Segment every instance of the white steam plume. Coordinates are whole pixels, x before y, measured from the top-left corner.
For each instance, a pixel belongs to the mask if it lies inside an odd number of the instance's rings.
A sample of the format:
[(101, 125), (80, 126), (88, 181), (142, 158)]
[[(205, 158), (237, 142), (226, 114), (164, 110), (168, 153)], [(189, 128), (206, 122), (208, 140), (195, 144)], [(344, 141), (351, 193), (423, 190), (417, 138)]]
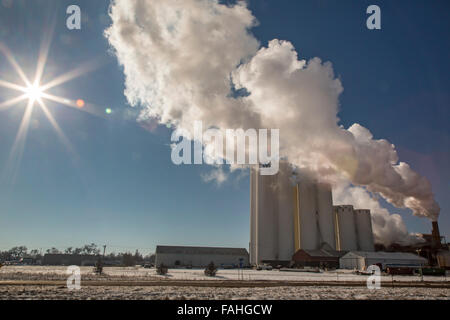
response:
[(423, 242), (424, 241), (422, 236), (418, 234), (409, 234), (401, 216), (397, 214), (390, 214), (388, 210), (382, 207), (377, 199), (371, 196), (372, 195), (362, 187), (358, 187), (352, 186), (347, 183), (337, 183), (333, 189), (333, 204), (340, 205), (351, 204), (356, 208), (363, 208), (371, 210), (371, 215), (375, 242), (387, 246), (393, 243), (404, 245)]
[[(111, 7), (112, 24), (105, 33), (124, 71), (126, 78), (126, 96), (131, 105), (141, 104), (146, 107), (141, 119), (156, 118), (163, 124), (171, 123), (180, 128), (190, 129), (195, 121), (202, 120), (205, 128), (213, 126), (221, 129), (252, 128), (280, 129), (281, 155), (286, 157), (296, 166), (313, 172), (317, 177), (329, 181), (347, 181), (356, 186), (363, 186), (373, 193), (378, 194), (398, 208), (410, 208), (415, 215), (437, 220), (440, 209), (435, 201), (429, 181), (415, 172), (405, 163), (399, 161), (395, 147), (386, 140), (375, 140), (369, 130), (356, 123), (348, 129), (339, 126), (338, 115), (339, 97), (343, 90), (340, 80), (335, 77), (331, 63), (324, 63), (318, 58), (300, 61), (292, 43), (273, 39), (267, 47), (260, 48), (260, 44), (248, 31), (257, 23), (243, 0), (229, 6), (221, 4), (216, 0), (166, 0), (162, 1), (142, 0), (115, 0)], [(250, 94), (236, 98), (232, 95), (233, 89), (245, 89)], [(398, 230), (403, 228), (400, 223), (394, 223)], [(398, 219), (384, 215), (386, 219)], [(360, 203), (367, 207), (371, 203)]]

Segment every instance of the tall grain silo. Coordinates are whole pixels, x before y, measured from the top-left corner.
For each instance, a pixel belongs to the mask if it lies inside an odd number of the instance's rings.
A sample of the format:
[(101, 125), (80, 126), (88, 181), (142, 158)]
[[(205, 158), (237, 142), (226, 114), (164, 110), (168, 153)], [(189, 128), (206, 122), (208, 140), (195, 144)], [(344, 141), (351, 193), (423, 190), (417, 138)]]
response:
[(294, 215), (298, 215), (296, 229), (296, 250), (302, 249), (309, 250), (317, 250), (320, 246), (319, 222), (318, 224), (319, 215), (317, 209), (317, 189), (315, 184), (305, 181), (298, 184), (296, 191), (296, 203), (294, 211)]
[(250, 260), (253, 265), (266, 261), (278, 261), (289, 262), (296, 251), (300, 249), (316, 250), (325, 247), (336, 249), (334, 230), (334, 225), (332, 201), (331, 186), (306, 179), (302, 179), (297, 183), (293, 176), (293, 170), (289, 163), (281, 160), (279, 173), (274, 176), (263, 176), (259, 174), (259, 167), (251, 168), (250, 186), (251, 216), (250, 231)]
[(319, 223), (319, 229), (320, 247), (324, 246), (325, 244), (329, 247), (335, 250), (336, 249), (335, 232), (335, 228), (333, 214), (332, 190), (330, 185), (321, 183), (322, 184), (317, 184), (317, 207)]
[(277, 214), (278, 200), (276, 192), (276, 176), (266, 176), (260, 175), (258, 169), (254, 168), (251, 172), (251, 230), (250, 257), (253, 264), (259, 261), (272, 260), (276, 257), (278, 250), (278, 219)]
[(363, 251), (374, 251), (374, 240), (372, 226), (371, 215), (370, 210), (355, 209), (354, 212), (356, 224), (358, 240), (358, 250)]
[(277, 179), (277, 184), (278, 224), (278, 255), (276, 256), (277, 260), (286, 261), (290, 261), (295, 250), (294, 239), (294, 223), (293, 219), (294, 205), (292, 191), (294, 187), (294, 183), (291, 181), (292, 175), (292, 167), (286, 162), (280, 162), (280, 170)]
[(341, 206), (334, 206), (335, 222), (335, 228), (336, 236), (337, 250), (344, 251), (354, 251), (358, 250), (358, 239), (353, 206), (349, 205), (345, 205)]
[(258, 195), (257, 197), (258, 192), (257, 183), (258, 183), (257, 176), (258, 172), (255, 168), (251, 168), (250, 171), (250, 234), (249, 251), (250, 263), (252, 264), (256, 263), (257, 259), (257, 207), (258, 209), (257, 203)]

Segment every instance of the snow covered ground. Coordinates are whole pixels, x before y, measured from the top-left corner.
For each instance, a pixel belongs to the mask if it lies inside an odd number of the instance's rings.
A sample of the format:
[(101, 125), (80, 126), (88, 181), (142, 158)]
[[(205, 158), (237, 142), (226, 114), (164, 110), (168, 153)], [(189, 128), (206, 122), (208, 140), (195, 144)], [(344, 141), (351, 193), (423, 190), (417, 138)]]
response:
[[(81, 267), (82, 290), (69, 291), (63, 283), (55, 285), (25, 285), (20, 284), (10, 285), (0, 284), (0, 299), (131, 299), (135, 300), (148, 299), (199, 299), (203, 300), (230, 299), (294, 300), (343, 299), (357, 300), (378, 299), (441, 299), (450, 300), (450, 290), (446, 288), (394, 288), (383, 285), (380, 290), (369, 290), (365, 287), (352, 287), (347, 284), (338, 287), (327, 285), (327, 281), (359, 282), (366, 281), (367, 277), (354, 274), (350, 271), (341, 270), (332, 272), (316, 273), (268, 271), (244, 270), (244, 280), (251, 281), (297, 281), (301, 282), (310, 281), (316, 283), (309, 286), (286, 286), (282, 283), (275, 287), (239, 288), (213, 287), (170, 286), (169, 281), (163, 286), (146, 286), (138, 281), (159, 280), (211, 280), (224, 281), (239, 280), (237, 270), (220, 270), (215, 278), (211, 278), (204, 275), (203, 270), (169, 269), (169, 273), (166, 277), (157, 275), (155, 269), (146, 269), (139, 267), (122, 268), (118, 267), (106, 267), (102, 276), (94, 275), (92, 267)], [(6, 266), (0, 269), (0, 282), (9, 280), (18, 281), (61, 280), (67, 280), (66, 267), (28, 266)], [(414, 276), (395, 276), (394, 281), (421, 281), (420, 277)], [(105, 281), (105, 285), (83, 285), (83, 280), (95, 280)], [(120, 286), (115, 282), (109, 281), (135, 281), (137, 285), (125, 286)], [(425, 277), (424, 281), (450, 281), (444, 277)], [(392, 282), (392, 276), (383, 276), (382, 281)], [(317, 281), (324, 284), (317, 285)]]
[[(174, 280), (239, 280), (238, 270), (219, 270), (216, 277), (212, 278), (204, 276), (203, 269), (170, 269), (167, 276), (158, 276), (155, 269), (147, 269), (140, 267), (104, 267), (104, 275), (100, 278), (103, 280), (155, 280), (159, 279)], [(243, 270), (244, 280), (259, 281), (259, 280), (274, 281), (324, 281), (357, 281), (359, 282), (367, 280), (367, 276), (355, 275), (351, 270), (340, 270), (321, 273), (299, 272), (286, 272), (275, 270), (269, 271)], [(68, 267), (52, 266), (6, 266), (0, 269), (0, 280), (63, 280), (67, 279), (66, 271)], [(396, 276), (382, 275), (381, 281), (421, 281), (420, 276)], [(99, 279), (93, 272), (93, 267), (81, 267), (81, 274), (82, 280), (95, 280)], [(450, 282), (450, 277), (439, 277), (425, 276), (423, 281)]]
[(99, 287), (87, 287), (83, 286), (77, 291), (70, 291), (63, 286), (0, 286), (0, 299), (43, 299), (47, 300), (54, 299), (74, 299), (78, 300), (93, 299), (100, 300), (104, 299), (111, 300), (188, 300), (264, 300), (375, 300), (379, 299), (390, 300), (406, 299), (411, 300), (450, 300), (449, 289), (404, 288), (383, 288), (373, 291), (363, 287), (330, 287), (326, 286), (294, 287), (250, 288), (210, 288), (188, 287), (109, 287), (105, 286)]

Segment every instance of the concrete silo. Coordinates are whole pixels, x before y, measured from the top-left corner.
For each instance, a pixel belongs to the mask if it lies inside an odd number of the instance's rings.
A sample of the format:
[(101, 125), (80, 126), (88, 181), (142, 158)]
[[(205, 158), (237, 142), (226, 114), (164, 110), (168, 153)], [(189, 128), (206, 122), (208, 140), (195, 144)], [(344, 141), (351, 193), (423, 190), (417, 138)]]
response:
[(324, 184), (319, 184), (315, 182), (302, 179), (294, 189), (294, 229), (295, 247), (296, 251), (301, 249), (308, 250), (317, 250), (325, 246), (332, 249), (336, 249), (335, 245), (334, 224), (331, 186)]
[(370, 210), (363, 210), (354, 210), (356, 224), (358, 240), (358, 250), (363, 251), (374, 251), (374, 242), (372, 226), (371, 215)]
[(294, 173), (289, 163), (281, 161), (279, 173), (274, 176), (266, 176), (260, 175), (258, 166), (251, 169), (250, 188), (251, 213), (250, 218), (250, 264), (258, 264), (264, 262), (290, 262), (294, 254), (299, 250), (309, 250), (328, 249), (342, 251), (354, 251), (359, 250), (374, 251), (374, 244), (370, 210), (354, 210), (353, 206), (349, 205), (333, 207), (331, 186), (303, 178), (294, 177)]
[(317, 201), (316, 196), (317, 190), (316, 186), (312, 183), (304, 181), (304, 182), (298, 184), (294, 193), (297, 192), (294, 212), (294, 216), (297, 215), (297, 223), (295, 231), (295, 237), (297, 242), (295, 247), (296, 251), (300, 249), (315, 250), (320, 247), (320, 240), (318, 219), (319, 215), (317, 209)]
[(326, 244), (330, 248), (334, 250), (336, 249), (335, 229), (333, 213), (332, 191), (330, 184), (317, 184), (317, 207), (319, 223), (319, 231), (320, 247), (322, 247)]
[(344, 251), (374, 251), (374, 243), (372, 226), (370, 210), (366, 210), (354, 209), (353, 206), (348, 205), (334, 206), (335, 220), (335, 232), (336, 236), (337, 250)]
[(294, 207), (293, 194), (294, 184), (291, 180), (292, 176), (292, 169), (289, 164), (285, 162), (280, 162), (280, 171), (277, 178), (278, 222), (278, 251), (277, 260), (286, 261), (290, 261), (295, 250), (294, 236), (294, 226), (293, 217)]
[(250, 171), (250, 233), (249, 252), (250, 264), (254, 263), (257, 259), (257, 249), (256, 245), (257, 233), (257, 198), (258, 200), (257, 193), (257, 176), (258, 172), (255, 168), (251, 168)]
[(251, 169), (251, 213), (250, 260), (252, 264), (257, 264), (263, 261), (291, 261), (293, 254), (300, 249), (318, 250), (327, 244), (329, 248), (335, 249), (334, 223), (331, 190), (330, 186), (303, 179), (297, 185), (293, 181), (293, 170), (287, 162), (281, 162), (279, 174), (275, 176), (260, 176), (258, 168)]
[(251, 229), (250, 258), (253, 264), (254, 261), (274, 260), (278, 250), (278, 218), (276, 213), (278, 205), (276, 183), (276, 176), (263, 176), (259, 174), (259, 169), (251, 169)]
[(347, 205), (341, 206), (334, 206), (335, 222), (335, 232), (336, 236), (337, 250), (342, 251), (358, 251), (358, 239), (353, 206)]

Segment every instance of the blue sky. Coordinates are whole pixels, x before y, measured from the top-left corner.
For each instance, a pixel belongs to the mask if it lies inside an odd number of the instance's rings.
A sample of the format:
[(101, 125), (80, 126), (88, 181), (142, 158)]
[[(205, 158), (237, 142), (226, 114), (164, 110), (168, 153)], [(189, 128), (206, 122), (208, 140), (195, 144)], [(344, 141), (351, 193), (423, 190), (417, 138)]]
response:
[[(23, 244), (33, 248), (80, 246), (86, 243), (108, 244), (108, 250), (120, 251), (129, 250), (153, 251), (156, 244), (230, 246), (247, 247), (249, 239), (249, 178), (237, 173), (221, 186), (204, 182), (200, 176), (212, 169), (206, 166), (174, 166), (170, 160), (170, 130), (164, 127), (144, 128), (135, 121), (138, 111), (128, 106), (123, 93), (124, 81), (123, 72), (110, 52), (103, 32), (110, 22), (107, 16), (109, 1), (32, 1), (14, 0), (11, 7), (0, 6), (0, 41), (6, 44), (29, 77), (33, 76), (42, 38), (52, 16), (57, 20), (43, 83), (96, 58), (103, 62), (97, 70), (52, 89), (50, 93), (73, 99), (84, 99), (101, 113), (109, 107), (114, 113), (100, 117), (55, 103), (48, 103), (50, 111), (73, 145), (79, 160), (64, 147), (42, 111), (35, 109), (18, 176), (14, 182), (2, 180), (0, 184), (0, 249)], [(273, 38), (290, 40), (303, 58), (319, 57), (331, 62), (345, 89), (341, 99), (340, 121), (346, 127), (357, 122), (370, 129), (376, 138), (385, 138), (396, 145), (401, 160), (409, 163), (415, 170), (429, 178), (441, 208), (440, 227), (443, 235), (450, 236), (449, 200), (448, 196), (450, 177), (449, 87), (450, 64), (449, 58), (450, 6), (447, 1), (352, 1), (328, 1), (253, 0), (249, 5), (260, 24), (252, 31), (264, 46)], [(24, 102), (6, 111), (0, 111), (0, 168), (4, 169), (26, 105)], [(411, 232), (430, 232), (430, 221), (411, 216), (408, 210), (399, 210), (386, 205), (393, 212), (400, 213)], [(75, 3), (81, 6), (83, 17), (82, 31), (70, 31), (65, 27), (67, 6)], [(370, 31), (365, 27), (367, 6), (376, 3), (382, 8), (382, 31)], [(2, 55), (0, 59), (0, 78), (10, 81), (20, 82)], [(0, 89), (0, 102), (16, 95), (10, 90)]]

